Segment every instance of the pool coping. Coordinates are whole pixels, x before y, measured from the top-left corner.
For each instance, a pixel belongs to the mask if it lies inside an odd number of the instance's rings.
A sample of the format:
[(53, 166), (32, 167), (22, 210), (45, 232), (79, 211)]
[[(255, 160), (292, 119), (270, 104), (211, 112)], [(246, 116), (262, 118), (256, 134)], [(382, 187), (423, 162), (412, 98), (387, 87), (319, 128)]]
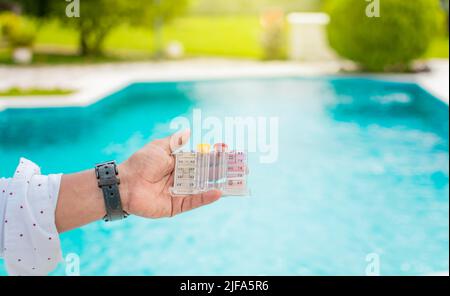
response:
[[(17, 76), (25, 72), (28, 76), (19, 83), (28, 87), (40, 87), (45, 83), (33, 81), (36, 77), (49, 75), (49, 80), (53, 78), (61, 80), (53, 87), (74, 89), (75, 93), (68, 95), (42, 96), (4, 97), (0, 98), (0, 111), (11, 108), (41, 108), (64, 107), (82, 107), (91, 105), (134, 83), (150, 82), (170, 82), (252, 78), (289, 77), (308, 78), (333, 77), (363, 78), (381, 80), (403, 83), (415, 83), (449, 106), (449, 60), (430, 60), (429, 65), (432, 70), (428, 73), (410, 74), (365, 74), (345, 73), (339, 72), (343, 63), (332, 61), (317, 63), (279, 62), (264, 62), (240, 60), (198, 59), (183, 61), (173, 62), (153, 62), (121, 64), (122, 65), (106, 64), (100, 66), (86, 66), (36, 67), (19, 69), (14, 74), (14, 67), (11, 75)], [(73, 70), (90, 74), (76, 79), (68, 77), (67, 82), (58, 77)], [(13, 79), (5, 84), (0, 88), (13, 87)], [(0, 73), (4, 72), (8, 75), (9, 69), (0, 67)], [(100, 69), (100, 75), (96, 74)]]
[[(70, 107), (85, 107), (100, 101), (134, 83), (142, 83), (194, 81), (233, 79), (250, 79), (278, 77), (319, 78), (323, 77), (338, 78), (362, 78), (403, 83), (412, 83), (416, 84), (428, 92), (434, 97), (449, 106), (449, 59), (429, 61), (431, 72), (415, 74), (386, 74), (344, 73), (340, 72), (342, 64), (338, 62), (308, 63), (288, 62), (262, 62), (239, 60), (205, 59), (196, 59), (187, 61), (152, 63), (133, 63), (122, 65), (105, 64), (100, 66), (63, 66), (50, 67), (57, 70), (51, 75), (56, 75), (85, 67), (91, 74), (72, 83), (61, 83), (54, 85), (37, 82), (33, 79), (44, 74), (49, 67), (22, 67), (16, 72), (0, 66), (0, 74), (11, 76), (20, 77), (20, 72), (28, 74), (20, 84), (26, 87), (56, 87), (67, 88), (76, 90), (74, 94), (58, 96), (35, 96), (15, 98), (11, 97), (0, 97), (0, 112), (9, 109), (47, 108)], [(96, 73), (97, 69), (102, 69), (102, 74), (118, 70), (122, 72), (117, 75), (107, 75), (99, 77)], [(7, 83), (0, 82), (0, 88), (15, 87), (13, 78)], [(428, 274), (432, 276), (448, 276), (449, 271), (443, 271), (438, 273)], [(50, 74), (49, 80), (53, 79)]]

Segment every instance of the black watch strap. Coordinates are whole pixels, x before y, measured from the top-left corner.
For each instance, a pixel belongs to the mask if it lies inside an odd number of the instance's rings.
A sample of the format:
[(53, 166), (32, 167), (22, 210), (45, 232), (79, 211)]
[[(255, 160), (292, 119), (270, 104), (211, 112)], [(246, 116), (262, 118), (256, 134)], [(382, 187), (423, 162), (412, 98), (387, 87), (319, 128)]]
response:
[(118, 170), (115, 161), (111, 161), (103, 163), (96, 165), (95, 170), (99, 188), (101, 188), (103, 193), (105, 203), (106, 215), (104, 218), (105, 221), (114, 221), (124, 219), (129, 215), (122, 209), (121, 199), (119, 189), (120, 180), (118, 177)]

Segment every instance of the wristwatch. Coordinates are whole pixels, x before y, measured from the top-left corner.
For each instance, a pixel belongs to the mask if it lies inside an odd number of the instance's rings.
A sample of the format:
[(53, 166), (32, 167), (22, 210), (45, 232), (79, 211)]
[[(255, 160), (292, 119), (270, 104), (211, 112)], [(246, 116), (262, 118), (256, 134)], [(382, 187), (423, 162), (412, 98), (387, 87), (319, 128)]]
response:
[(103, 221), (115, 221), (123, 219), (129, 215), (124, 210), (123, 212), (119, 188), (120, 180), (118, 177), (119, 172), (115, 161), (109, 161), (95, 165), (95, 172), (98, 183), (99, 188), (101, 188), (103, 193), (105, 204), (106, 214)]

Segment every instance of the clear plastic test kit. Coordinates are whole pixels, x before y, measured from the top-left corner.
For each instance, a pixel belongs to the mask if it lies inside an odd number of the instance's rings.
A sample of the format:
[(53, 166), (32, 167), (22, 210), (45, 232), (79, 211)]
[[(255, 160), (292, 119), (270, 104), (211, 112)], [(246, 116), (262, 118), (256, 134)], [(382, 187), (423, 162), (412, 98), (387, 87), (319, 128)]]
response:
[(207, 144), (198, 144), (197, 151), (185, 152), (178, 152), (174, 153), (175, 159), (175, 172), (174, 185), (171, 190), (173, 195), (185, 195), (196, 194), (210, 190), (216, 189), (222, 191), (223, 196), (242, 196), (249, 195), (249, 191), (247, 182), (248, 172), (248, 161), (246, 151), (229, 150), (226, 144), (219, 143), (214, 145), (213, 150), (211, 150), (211, 145)]

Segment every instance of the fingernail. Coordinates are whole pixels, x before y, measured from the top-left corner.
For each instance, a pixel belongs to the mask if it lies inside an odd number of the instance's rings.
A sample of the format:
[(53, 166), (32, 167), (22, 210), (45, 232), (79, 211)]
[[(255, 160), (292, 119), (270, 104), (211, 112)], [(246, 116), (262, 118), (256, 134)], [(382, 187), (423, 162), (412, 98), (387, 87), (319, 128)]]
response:
[(220, 198), (222, 194), (223, 193), (219, 190), (213, 190), (209, 191), (206, 193), (208, 196), (209, 197), (215, 197)]
[(190, 129), (186, 129), (186, 130), (179, 131), (172, 136), (171, 138), (170, 145), (172, 152), (173, 152), (182, 147), (189, 141), (190, 135)]

